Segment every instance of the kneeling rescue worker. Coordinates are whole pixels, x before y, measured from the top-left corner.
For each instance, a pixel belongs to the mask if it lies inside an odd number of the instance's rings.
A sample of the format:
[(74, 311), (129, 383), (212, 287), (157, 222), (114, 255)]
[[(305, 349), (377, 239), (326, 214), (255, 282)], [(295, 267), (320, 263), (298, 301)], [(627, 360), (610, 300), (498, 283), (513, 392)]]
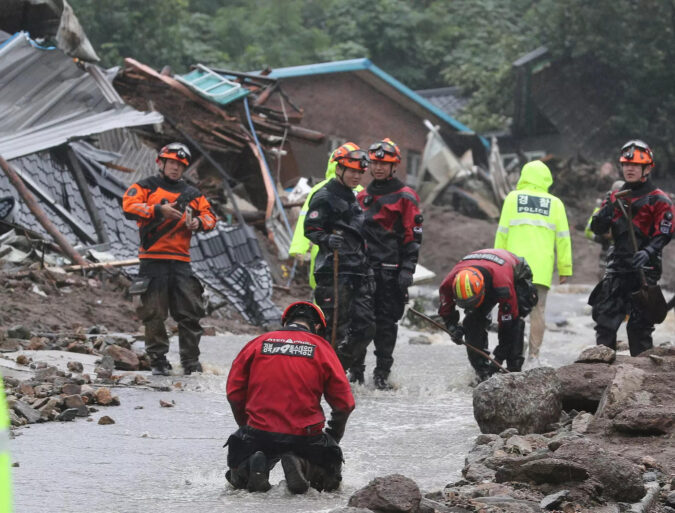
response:
[[(288, 488), (293, 494), (305, 493), (310, 486), (320, 491), (336, 490), (341, 483), (342, 452), (338, 444), (344, 433), (347, 420), (355, 405), (350, 386), (345, 373), (331, 345), (323, 338), (326, 328), (326, 321), (320, 308), (311, 303), (300, 301), (288, 306), (282, 316), (282, 329), (264, 334), (250, 341), (233, 361), (227, 382), (227, 397), (239, 429), (229, 437), (227, 462), (229, 469), (225, 477), (236, 488), (253, 492), (270, 490), (269, 472), (280, 459)], [(324, 430), (325, 417), (321, 405), (322, 395), (333, 410)]]
[[(596, 324), (596, 343), (616, 349), (616, 332), (628, 313), (630, 316), (626, 327), (631, 356), (635, 356), (652, 347), (652, 334), (654, 326), (634, 302), (631, 294), (641, 288), (639, 269), (643, 270), (648, 284), (657, 284), (662, 272), (661, 256), (662, 250), (671, 240), (673, 233), (673, 205), (666, 193), (652, 185), (650, 173), (654, 165), (653, 153), (645, 142), (638, 140), (631, 140), (622, 147), (619, 160), (625, 181), (621, 191), (631, 191), (626, 198), (616, 198), (617, 190), (609, 193), (598, 212), (593, 215), (590, 227), (595, 234), (600, 235), (610, 231), (614, 242), (608, 251), (605, 275), (592, 292), (588, 301), (592, 308), (592, 316)], [(619, 201), (623, 202), (627, 212), (631, 212), (632, 226), (624, 216), (619, 206)], [(635, 235), (639, 251), (634, 251), (630, 235), (631, 230)]]
[(154, 375), (169, 375), (171, 366), (166, 358), (169, 348), (169, 341), (164, 323), (169, 312), (178, 325), (180, 359), (185, 374), (203, 371), (199, 359), (199, 343), (203, 330), (199, 321), (205, 314), (202, 297), (203, 289), (197, 277), (193, 275), (190, 263), (190, 243), (193, 232), (212, 230), (216, 224), (216, 218), (209, 203), (200, 191), (183, 180), (182, 175), (190, 163), (191, 156), (188, 147), (178, 142), (162, 147), (157, 158), (160, 176), (151, 176), (131, 185), (123, 196), (123, 209), (126, 217), (137, 221), (140, 234), (140, 245), (139, 252), (140, 266), (138, 276), (130, 288), (130, 294), (140, 295), (141, 305), (137, 311), (145, 327), (145, 345)]
[[(465, 256), (444, 279), (439, 289), (440, 299), (439, 314), (443, 319), (454, 343), (461, 344), (465, 335), (467, 344), (488, 353), (488, 328), (491, 322), (491, 310), (499, 303), (498, 320), (498, 344), (494, 351), (494, 359), (501, 364), (506, 360), (508, 371), (520, 371), (524, 360), (524, 318), (538, 302), (536, 288), (532, 283), (532, 272), (525, 260), (504, 249), (482, 249)], [(499, 369), (483, 357), (467, 348), (468, 358), (480, 381), (485, 380)], [(465, 310), (464, 322), (459, 324), (459, 313), (455, 305)]]

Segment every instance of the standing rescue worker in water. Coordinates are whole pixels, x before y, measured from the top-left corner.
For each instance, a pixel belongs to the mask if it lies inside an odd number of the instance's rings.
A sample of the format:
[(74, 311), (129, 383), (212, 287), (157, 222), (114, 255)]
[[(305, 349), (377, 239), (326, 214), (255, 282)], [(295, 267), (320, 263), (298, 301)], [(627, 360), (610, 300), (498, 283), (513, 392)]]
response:
[[(646, 319), (631, 297), (631, 293), (640, 289), (641, 282), (638, 270), (643, 268), (648, 284), (657, 284), (662, 272), (661, 256), (662, 250), (671, 240), (673, 233), (673, 216), (675, 212), (671, 201), (667, 194), (653, 185), (649, 175), (654, 166), (653, 153), (645, 142), (638, 140), (631, 140), (622, 147), (619, 159), (625, 181), (621, 190), (629, 190), (628, 200), (616, 198), (617, 191), (610, 192), (598, 212), (593, 216), (590, 227), (595, 234), (602, 235), (610, 231), (614, 242), (608, 251), (605, 275), (592, 292), (588, 301), (592, 308), (592, 315), (596, 325), (596, 343), (616, 349), (616, 332), (628, 313), (630, 317), (626, 326), (631, 356), (636, 356), (653, 346), (652, 335), (655, 326)], [(631, 213), (632, 221), (631, 226), (618, 205), (619, 201), (623, 201), (626, 211)], [(639, 250), (635, 253), (630, 236), (631, 229), (636, 237)]]
[[(524, 360), (524, 319), (537, 303), (537, 290), (532, 283), (532, 271), (525, 260), (503, 249), (482, 249), (465, 256), (446, 276), (439, 289), (440, 301), (439, 314), (444, 321), (453, 341), (461, 345), (465, 336), (467, 344), (488, 353), (488, 328), (491, 322), (491, 310), (499, 303), (498, 318), (498, 344), (494, 351), (494, 359), (501, 364), (506, 360), (508, 371), (520, 371)], [(477, 375), (479, 381), (484, 381), (499, 369), (488, 360), (467, 347), (468, 358)], [(465, 309), (463, 323), (459, 324), (459, 313), (455, 306)]]
[(557, 253), (557, 267), (560, 285), (566, 283), (568, 277), (572, 275), (572, 251), (569, 227), (564, 205), (560, 199), (548, 192), (553, 180), (550, 170), (542, 161), (537, 160), (524, 164), (516, 189), (508, 194), (503, 205), (494, 244), (496, 248), (505, 249), (525, 259), (532, 270), (533, 282), (536, 286), (539, 300), (531, 315), (528, 357), (525, 367), (539, 367), (539, 354), (545, 331), (545, 307), (547, 294), (551, 285), (554, 266)]
[[(335, 177), (335, 171), (337, 164), (333, 159), (333, 153), (331, 153), (325, 174), (325, 179), (313, 186), (308, 194), (299, 214), (298, 218), (289, 250), (289, 255), (295, 257), (301, 257), (310, 251), (309, 285), (313, 290), (316, 286), (314, 271), (316, 258), (319, 249), (317, 245), (312, 244), (310, 240), (305, 237), (304, 228), (304, 224), (309, 205), (315, 193), (326, 185), (329, 181)], [(359, 185), (353, 190), (355, 194), (363, 190), (363, 186)]]
[[(394, 361), (393, 353), (397, 338), (398, 322), (402, 316), (408, 299), (408, 289), (412, 284), (422, 238), (422, 215), (419, 209), (419, 198), (415, 191), (393, 176), (401, 159), (400, 149), (391, 139), (386, 138), (369, 147), (370, 169), (373, 181), (356, 196), (365, 214), (364, 231), (369, 259), (375, 278), (374, 310), (375, 314), (375, 331), (374, 340), (376, 364), (373, 374), (375, 388), (383, 390), (392, 389), (388, 379)], [(350, 381), (363, 383), (364, 379), (366, 350), (349, 370)]]
[(130, 293), (140, 295), (141, 303), (138, 313), (145, 326), (145, 345), (154, 375), (169, 375), (171, 366), (166, 358), (169, 348), (169, 341), (164, 323), (169, 312), (178, 325), (179, 349), (181, 362), (184, 374), (203, 371), (199, 359), (199, 344), (203, 331), (199, 321), (205, 314), (202, 297), (203, 287), (192, 271), (190, 264), (190, 243), (193, 232), (212, 230), (216, 224), (216, 218), (209, 203), (199, 190), (185, 182), (182, 177), (191, 160), (190, 150), (182, 143), (173, 143), (161, 148), (157, 158), (160, 175), (146, 178), (130, 186), (123, 197), (123, 209), (126, 217), (137, 221), (140, 234), (139, 258), (141, 262), (138, 277), (130, 288)]
[[(363, 228), (364, 215), (353, 193), (353, 189), (358, 185), (369, 164), (368, 154), (349, 141), (333, 152), (333, 159), (337, 164), (335, 178), (314, 194), (309, 206), (304, 228), (306, 237), (319, 247), (315, 268), (316, 289), (315, 300), (324, 313), (330, 330), (334, 319), (337, 314), (336, 352), (344, 368), (348, 369), (362, 353), (374, 334), (373, 292), (374, 282), (367, 256)], [(337, 255), (338, 286), (336, 291), (333, 283), (334, 251)], [(333, 308), (337, 299), (339, 312)], [(330, 331), (327, 337), (331, 338)]]
[[(300, 301), (289, 305), (282, 316), (282, 329), (262, 335), (249, 342), (234, 359), (227, 381), (227, 397), (239, 429), (228, 438), (228, 465), (227, 480), (236, 488), (261, 493), (270, 489), (269, 472), (280, 459), (288, 488), (293, 493), (305, 493), (310, 486), (318, 490), (332, 491), (339, 487), (341, 480), (342, 452), (338, 444), (344, 433), (347, 420), (355, 405), (347, 377), (333, 349), (323, 337), (326, 329), (326, 321), (320, 309), (312, 303)], [(321, 405), (322, 395), (333, 410), (324, 430), (325, 417)]]

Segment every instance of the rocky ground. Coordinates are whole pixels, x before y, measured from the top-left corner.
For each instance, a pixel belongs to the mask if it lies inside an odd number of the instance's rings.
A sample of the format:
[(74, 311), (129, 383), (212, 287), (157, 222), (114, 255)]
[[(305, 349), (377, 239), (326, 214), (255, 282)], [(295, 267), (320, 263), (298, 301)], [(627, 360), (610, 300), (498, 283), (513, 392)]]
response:
[(575, 363), (558, 369), (540, 368), (516, 374), (498, 375), (479, 385), (474, 392), (474, 414), (483, 434), (479, 435), (466, 458), (461, 480), (447, 485), (443, 490), (422, 495), (416, 483), (403, 475), (391, 475), (376, 479), (351, 496), (347, 506), (335, 509), (330, 513), (385, 512), (430, 513), (562, 511), (566, 513), (589, 511), (674, 513), (675, 509), (675, 401), (671, 388), (675, 372), (675, 345), (654, 348), (637, 358), (618, 356), (610, 348), (596, 347), (584, 351)]

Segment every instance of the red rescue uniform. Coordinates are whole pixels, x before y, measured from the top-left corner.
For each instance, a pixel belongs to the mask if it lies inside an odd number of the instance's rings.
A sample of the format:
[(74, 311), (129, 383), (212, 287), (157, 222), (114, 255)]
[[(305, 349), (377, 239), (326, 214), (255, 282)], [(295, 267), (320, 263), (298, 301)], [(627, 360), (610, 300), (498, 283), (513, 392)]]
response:
[(140, 233), (141, 244), (139, 250), (139, 259), (177, 260), (190, 263), (190, 241), (192, 233), (185, 225), (186, 214), (179, 220), (163, 219), (159, 207), (164, 203), (178, 202), (182, 211), (186, 205), (192, 208), (192, 217), (200, 222), (200, 230), (207, 231), (213, 229), (216, 224), (216, 218), (207, 199), (199, 191), (182, 180), (175, 182), (167, 180), (160, 176), (151, 176), (131, 185), (123, 196), (123, 208), (126, 217), (137, 221)]
[(327, 341), (320, 336), (301, 330), (284, 329), (262, 335), (249, 342), (234, 360), (227, 381), (227, 396), (238, 425), (246, 425), (262, 431), (292, 435), (309, 436), (321, 434), (325, 421), (325, 416), (320, 404), (322, 395), (334, 411), (348, 414), (356, 407), (347, 377), (335, 352)]

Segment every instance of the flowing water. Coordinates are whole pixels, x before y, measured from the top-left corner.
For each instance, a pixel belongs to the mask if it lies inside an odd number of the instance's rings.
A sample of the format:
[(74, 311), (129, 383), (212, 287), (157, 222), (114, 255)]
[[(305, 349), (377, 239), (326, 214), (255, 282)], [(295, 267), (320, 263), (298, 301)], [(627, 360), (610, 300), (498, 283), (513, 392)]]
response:
[[(121, 406), (104, 408), (91, 416), (93, 423), (82, 419), (69, 423), (50, 422), (22, 428), (11, 443), (12, 459), (21, 465), (14, 470), (15, 510), (22, 513), (61, 512), (192, 512), (263, 512), (290, 513), (324, 511), (346, 504), (350, 495), (376, 477), (398, 472), (415, 480), (424, 491), (437, 490), (460, 477), (465, 455), (479, 431), (472, 416), (472, 390), (468, 385), (472, 377), (464, 350), (440, 334), (430, 335), (430, 345), (409, 344), (409, 339), (420, 333), (401, 328), (392, 379), (397, 388), (393, 393), (374, 390), (368, 376), (366, 385), (353, 388), (357, 406), (348, 423), (342, 445), (346, 459), (342, 488), (336, 493), (319, 493), (311, 489), (305, 496), (292, 496), (285, 488), (280, 464), (271, 473), (272, 490), (265, 494), (232, 490), (225, 480), (225, 439), (236, 427), (225, 396), (226, 377), (232, 359), (250, 337), (235, 335), (205, 337), (201, 343), (206, 372), (200, 376), (149, 377), (156, 384), (166, 384), (170, 391), (118, 387), (112, 392), (120, 397)], [(585, 308), (586, 290), (563, 288), (549, 295), (546, 314), (549, 327), (542, 350), (542, 361), (555, 367), (572, 362), (582, 348), (593, 343), (592, 322)], [(656, 331), (656, 343), (673, 332), (671, 317)], [(114, 418), (115, 425), (98, 425), (96, 421), (104, 414)], [(367, 358), (368, 375), (373, 366), (372, 347)], [(159, 400), (176, 402), (173, 408), (160, 407)], [(169, 360), (177, 362), (174, 338)], [(491, 348), (495, 344), (496, 334), (490, 332)]]

